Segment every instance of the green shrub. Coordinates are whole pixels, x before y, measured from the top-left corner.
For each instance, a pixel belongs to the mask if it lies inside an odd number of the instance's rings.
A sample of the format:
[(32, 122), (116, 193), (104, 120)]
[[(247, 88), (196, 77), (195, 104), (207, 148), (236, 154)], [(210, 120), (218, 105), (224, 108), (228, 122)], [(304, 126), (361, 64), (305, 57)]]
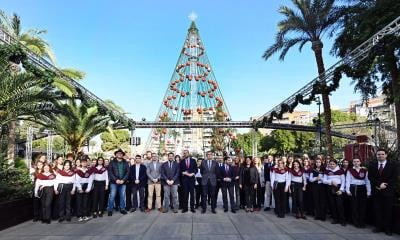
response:
[(32, 193), (32, 188), (33, 188), (31, 180), (29, 174), (29, 170), (26, 168), (10, 168), (7, 164), (1, 163), (0, 166), (0, 202), (10, 201), (12, 200), (26, 198), (30, 197)]

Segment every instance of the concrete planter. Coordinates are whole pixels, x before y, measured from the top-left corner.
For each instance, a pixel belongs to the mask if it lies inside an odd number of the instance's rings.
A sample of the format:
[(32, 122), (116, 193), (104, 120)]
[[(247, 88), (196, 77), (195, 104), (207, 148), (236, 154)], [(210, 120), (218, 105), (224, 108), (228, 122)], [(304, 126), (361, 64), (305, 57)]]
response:
[(0, 203), (0, 230), (16, 225), (31, 219), (33, 218), (33, 202), (32, 198), (28, 198), (26, 199), (22, 199), (6, 202)]

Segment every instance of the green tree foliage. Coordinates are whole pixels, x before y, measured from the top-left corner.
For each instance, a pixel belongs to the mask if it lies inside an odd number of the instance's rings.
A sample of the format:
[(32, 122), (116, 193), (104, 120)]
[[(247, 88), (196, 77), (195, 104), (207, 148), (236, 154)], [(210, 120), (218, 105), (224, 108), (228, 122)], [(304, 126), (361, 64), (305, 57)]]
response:
[(100, 137), (102, 141), (101, 147), (103, 151), (112, 151), (116, 150), (120, 148), (126, 151), (130, 150), (129, 145), (129, 141), (130, 135), (128, 131), (124, 130), (114, 130), (111, 132), (103, 132), (100, 136)]
[[(252, 150), (253, 138), (258, 144), (260, 141), (261, 137), (262, 139), (262, 134), (259, 132), (258, 131), (254, 132), (254, 130), (249, 131), (251, 132), (240, 134), (240, 133), (236, 135), (237, 138), (238, 139), (232, 142), (232, 146), (234, 149), (239, 148), (240, 148), (243, 150), (243, 154), (246, 156), (248, 156), (252, 155)], [(261, 147), (259, 143), (258, 145), (258, 150), (261, 150)]]
[[(53, 139), (53, 152), (61, 153), (64, 152), (64, 140), (62, 137), (58, 136), (54, 136)], [(43, 152), (45, 152), (47, 149), (48, 140), (47, 138), (43, 138), (41, 139), (35, 140), (32, 142), (32, 146), (35, 150), (39, 150)]]

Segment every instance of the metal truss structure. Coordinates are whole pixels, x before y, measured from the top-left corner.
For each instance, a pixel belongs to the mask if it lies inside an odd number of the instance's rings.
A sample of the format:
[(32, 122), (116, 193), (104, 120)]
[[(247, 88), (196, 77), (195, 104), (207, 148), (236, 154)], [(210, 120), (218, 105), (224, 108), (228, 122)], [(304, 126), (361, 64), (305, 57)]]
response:
[[(189, 121), (167, 122), (163, 122), (155, 121), (151, 122), (144, 121), (135, 123), (135, 128), (198, 128), (251, 128), (256, 129), (260, 128), (273, 129), (278, 129), (295, 131), (314, 132), (318, 132), (319, 128), (315, 126), (300, 125), (292, 124), (270, 123), (265, 123), (258, 121), (239, 121), (217, 122), (205, 122)], [(355, 136), (334, 131), (333, 130), (332, 136), (354, 140), (356, 139)], [(325, 134), (325, 131), (322, 127), (321, 133)]]
[(400, 33), (400, 16), (394, 20), (370, 38), (353, 50), (346, 56), (326, 70), (325, 72), (315, 78), (299, 90), (274, 107), (269, 111), (257, 119), (261, 121), (266, 117), (272, 118), (272, 113), (281, 111), (283, 105), (289, 105), (289, 106), (295, 102), (298, 95), (305, 97), (310, 95), (316, 82), (324, 80), (327, 85), (332, 82), (334, 73), (336, 68), (343, 65), (354, 65), (360, 62), (368, 56), (369, 51), (376, 45), (386, 36), (393, 34), (398, 36)]

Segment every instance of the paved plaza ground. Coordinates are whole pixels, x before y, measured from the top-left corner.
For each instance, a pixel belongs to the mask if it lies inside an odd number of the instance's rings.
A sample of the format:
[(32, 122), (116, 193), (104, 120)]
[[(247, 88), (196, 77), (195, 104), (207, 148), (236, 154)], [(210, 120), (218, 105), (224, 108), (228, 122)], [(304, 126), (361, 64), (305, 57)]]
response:
[(387, 236), (383, 234), (376, 234), (372, 232), (372, 228), (358, 229), (350, 225), (343, 227), (339, 225), (333, 225), (329, 222), (316, 221), (310, 218), (306, 220), (298, 220), (290, 215), (283, 219), (275, 217), (272, 212), (247, 213), (240, 211), (235, 214), (230, 212), (225, 213), (219, 208), (216, 215), (209, 212), (202, 214), (198, 211), (194, 214), (190, 212), (184, 214), (180, 213), (175, 214), (171, 212), (164, 214), (154, 211), (149, 214), (138, 212), (128, 214), (124, 216), (117, 212), (111, 217), (92, 219), (85, 223), (78, 223), (75, 217), (71, 223), (63, 223), (53, 222), (49, 225), (40, 223), (27, 222), (0, 232), (0, 239), (31, 240), (41, 239), (56, 240), (66, 239), (77, 240), (99, 239), (103, 240), (116, 239), (132, 240), (137, 239), (193, 239), (197, 240), (204, 239), (216, 240), (220, 239), (227, 240), (245, 239), (254, 240), (275, 240), (298, 239), (311, 240), (318, 239), (331, 240), (335, 239), (368, 240), (400, 239), (400, 235)]

